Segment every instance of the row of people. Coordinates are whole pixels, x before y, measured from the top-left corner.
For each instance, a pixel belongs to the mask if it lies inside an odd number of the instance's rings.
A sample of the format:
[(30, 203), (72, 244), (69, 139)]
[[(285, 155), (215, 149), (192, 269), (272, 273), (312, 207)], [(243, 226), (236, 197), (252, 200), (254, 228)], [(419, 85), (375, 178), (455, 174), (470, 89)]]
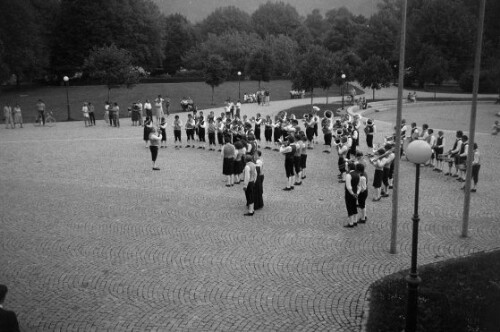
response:
[(23, 121), (22, 112), (21, 108), (19, 104), (17, 104), (13, 107), (8, 104), (3, 106), (3, 112), (6, 129), (10, 128), (15, 129), (17, 124), (19, 124), (20, 128), (23, 128)]

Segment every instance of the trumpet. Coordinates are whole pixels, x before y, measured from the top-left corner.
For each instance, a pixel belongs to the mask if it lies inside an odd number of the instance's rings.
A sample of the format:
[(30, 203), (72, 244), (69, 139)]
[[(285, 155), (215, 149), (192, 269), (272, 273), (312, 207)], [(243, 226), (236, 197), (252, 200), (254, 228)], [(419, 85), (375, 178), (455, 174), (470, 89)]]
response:
[(387, 151), (383, 154), (378, 156), (374, 156), (370, 158), (369, 159), (370, 162), (373, 163), (378, 160), (383, 158), (389, 155), (393, 152), (391, 148), (390, 150)]

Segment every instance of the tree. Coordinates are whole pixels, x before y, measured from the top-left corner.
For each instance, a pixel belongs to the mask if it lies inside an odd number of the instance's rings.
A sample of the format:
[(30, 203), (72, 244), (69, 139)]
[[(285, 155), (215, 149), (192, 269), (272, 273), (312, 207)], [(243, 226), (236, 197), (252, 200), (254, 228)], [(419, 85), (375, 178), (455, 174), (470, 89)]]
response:
[(114, 44), (110, 46), (100, 47), (94, 47), (84, 62), (84, 72), (90, 77), (106, 85), (108, 89), (108, 102), (109, 100), (110, 90), (113, 88), (124, 86), (131, 88), (140, 81), (141, 76), (146, 76), (147, 74), (142, 67), (133, 66), (133, 58), (130, 52), (124, 49), (119, 48)]
[(323, 17), (321, 13), (318, 9), (314, 9), (310, 14), (308, 14), (304, 22), (304, 24), (308, 29), (310, 33), (312, 38), (311, 42), (318, 45), (322, 45), (325, 38), (325, 32), (328, 28), (327, 24)]
[(153, 2), (145, 0), (80, 1), (68, 0), (61, 0), (61, 12), (54, 34), (52, 65), (55, 72), (60, 75), (77, 71), (82, 67), (84, 60), (94, 46), (101, 47), (107, 45), (114, 44), (118, 47), (130, 51), (136, 64), (146, 68), (156, 68), (160, 66), (163, 54), (161, 22), (162, 23), (161, 13), (158, 8)]
[(340, 65), (338, 57), (335, 56), (329, 52), (325, 54), (323, 72), (319, 81), (319, 85), (322, 89), (326, 91), (326, 104), (328, 104), (328, 91), (335, 82), (335, 76), (339, 73), (340, 69)]
[(228, 71), (228, 65), (226, 61), (219, 55), (213, 54), (208, 57), (204, 63), (204, 69), (203, 67), (205, 83), (211, 86), (212, 90), (212, 105), (214, 105), (214, 89), (218, 86), (224, 82), (227, 77)]
[(273, 36), (275, 35), (268, 35), (266, 38), (264, 47), (268, 48), (271, 52), (273, 67), (273, 75), (279, 76), (283, 76), (290, 77), (290, 72), (294, 65), (296, 60), (296, 56), (298, 53), (298, 45), (296, 41), (290, 37), (283, 35)]
[(383, 87), (389, 87), (392, 77), (392, 71), (389, 62), (377, 55), (374, 55), (365, 61), (359, 70), (358, 77), (359, 82), (363, 88), (370, 87), (373, 92), (373, 101), (375, 98), (375, 90), (379, 90)]
[(301, 24), (299, 15), (296, 9), (292, 6), (281, 1), (279, 2), (272, 2), (268, 1), (267, 3), (260, 5), (258, 9), (252, 14), (251, 19), (255, 30), (263, 37), (269, 34), (276, 35), (283, 34), (291, 37), (293, 33)]
[[(417, 79), (422, 87), (425, 83), (432, 83), (436, 86), (441, 85), (444, 80), (448, 78), (448, 63), (444, 57), (439, 50), (432, 46), (428, 45), (424, 45), (420, 52), (419, 57), (423, 58), (419, 62), (421, 63), (417, 73)], [(436, 97), (436, 91), (434, 88), (434, 97)]]
[(41, 32), (45, 29), (42, 23), (38, 20), (38, 16), (35, 8), (30, 0), (4, 0), (0, 2), (0, 11), (2, 15), (0, 22), (0, 36), (4, 51), (2, 56), (3, 70), (8, 72), (8, 74), (15, 74), (18, 86), (23, 78), (30, 80), (35, 77), (39, 76), (48, 65), (48, 59), (47, 46)]
[(163, 68), (167, 73), (172, 75), (176, 73), (183, 65), (182, 57), (186, 54), (188, 50), (194, 46), (196, 40), (194, 28), (185, 17), (179, 14), (168, 15), (164, 20), (164, 53)]
[(356, 39), (360, 32), (362, 27), (366, 25), (366, 20), (363, 16), (358, 17), (354, 16), (346, 7), (340, 7), (342, 8), (330, 10), (326, 14), (326, 22), (329, 27), (324, 42), (324, 46), (333, 52), (349, 49), (354, 49)]
[(322, 80), (324, 77), (324, 70), (326, 66), (328, 66), (327, 62), (329, 58), (327, 50), (321, 46), (313, 45), (304, 53), (298, 55), (296, 63), (291, 72), (292, 87), (295, 89), (303, 89), (311, 92), (311, 106), (313, 103), (313, 98), (314, 88), (321, 86)]
[(211, 55), (220, 55), (228, 64), (228, 70), (232, 75), (244, 69), (251, 53), (256, 49), (262, 49), (263, 41), (259, 36), (254, 33), (250, 34), (237, 32), (228, 32), (228, 33), (218, 36), (212, 34), (208, 36), (208, 39), (189, 50), (183, 59), (187, 66), (191, 69), (203, 69), (206, 59)]
[(268, 82), (270, 81), (273, 65), (271, 52), (263, 47), (256, 50), (251, 54), (246, 66), (245, 73), (249, 75), (253, 79), (258, 81), (259, 90), (261, 85), (261, 81)]
[(253, 27), (251, 23), (251, 18), (249, 14), (234, 6), (224, 7), (218, 8), (197, 25), (197, 27), (202, 35), (206, 37), (210, 34), (220, 35), (229, 32), (242, 32), (249, 33), (253, 32)]

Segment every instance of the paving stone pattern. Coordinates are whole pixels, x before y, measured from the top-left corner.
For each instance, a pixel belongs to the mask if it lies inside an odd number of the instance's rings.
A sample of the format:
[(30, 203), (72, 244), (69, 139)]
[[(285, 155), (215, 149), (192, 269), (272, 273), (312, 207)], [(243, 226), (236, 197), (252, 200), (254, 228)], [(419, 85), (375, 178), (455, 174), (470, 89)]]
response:
[[(83, 123), (59, 123), (53, 128), (0, 129), (1, 200), (0, 225), (0, 283), (7, 284), (10, 289), (5, 307), (16, 311), (23, 331), (361, 331), (366, 318), (368, 286), (376, 279), (410, 266), (411, 218), (413, 211), (414, 166), (402, 161), (398, 254), (389, 254), (391, 198), (375, 203), (368, 201), (369, 222), (354, 229), (345, 229), (344, 185), (337, 183), (337, 156), (322, 153), (322, 145), (309, 152), (306, 181), (292, 192), (285, 192), (284, 158), (279, 153), (263, 150), (265, 172), (264, 191), (265, 206), (252, 217), (244, 217), (245, 201), (241, 184), (228, 189), (224, 186), (220, 153), (193, 149), (173, 150), (173, 131), (168, 130), (168, 148), (159, 151), (159, 172), (152, 172), (149, 150), (144, 148), (141, 127), (130, 127), (130, 119), (122, 119), (121, 129), (106, 127), (102, 121), (96, 127), (84, 128)], [(419, 265), (500, 247), (500, 235), (498, 187), (498, 137), (478, 134), (484, 152), (480, 186), (471, 203), (470, 238), (459, 238), (463, 196), (456, 181), (426, 169), (422, 169), (421, 184)], [(242, 113), (251, 116), (257, 113), (270, 114), (309, 100), (275, 101), (268, 107), (244, 105)], [(390, 124), (378, 122), (378, 141), (389, 132)], [(366, 149), (362, 133), (362, 149)], [(370, 179), (374, 170), (369, 166)]]

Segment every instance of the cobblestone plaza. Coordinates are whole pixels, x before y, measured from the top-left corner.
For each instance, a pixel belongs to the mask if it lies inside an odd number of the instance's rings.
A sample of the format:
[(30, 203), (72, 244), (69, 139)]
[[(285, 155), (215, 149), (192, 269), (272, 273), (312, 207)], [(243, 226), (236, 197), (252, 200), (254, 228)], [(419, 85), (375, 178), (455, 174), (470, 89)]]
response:
[[(160, 149), (158, 164), (160, 172), (152, 172), (149, 150), (144, 148), (142, 128), (130, 126), (130, 119), (122, 119), (122, 128), (108, 128), (101, 120), (96, 127), (85, 128), (81, 122), (59, 123), (53, 128), (36, 128), (29, 124), (20, 130), (0, 129), (1, 201), (0, 224), (0, 282), (10, 287), (5, 307), (17, 312), (22, 331), (361, 331), (367, 314), (369, 285), (381, 277), (409, 267), (414, 186), (414, 166), (404, 160), (401, 164), (398, 239), (398, 254), (389, 254), (392, 197), (368, 203), (368, 223), (352, 229), (343, 228), (346, 221), (343, 184), (337, 183), (337, 155), (324, 154), (320, 145), (308, 153), (307, 177), (303, 185), (290, 192), (281, 191), (286, 183), (282, 155), (263, 149), (265, 173), (264, 190), (264, 208), (251, 217), (244, 217), (245, 201), (241, 184), (230, 188), (224, 186), (220, 153), (196, 149), (173, 150), (173, 132), (168, 130), (168, 149)], [(478, 132), (476, 140), (481, 146), (482, 162), (478, 192), (472, 195), (469, 238), (460, 238), (463, 198), (459, 182), (425, 168), (421, 173), (419, 265), (500, 247), (499, 183), (497, 166), (500, 162), (498, 137)], [(272, 114), (308, 100), (274, 101), (268, 108), (244, 104), (242, 113), (253, 117), (257, 112)], [(378, 121), (377, 143), (390, 131), (392, 124)], [(449, 144), (454, 133), (446, 131)], [(367, 150), (361, 133), (362, 150)], [(370, 179), (374, 168), (368, 167)]]

